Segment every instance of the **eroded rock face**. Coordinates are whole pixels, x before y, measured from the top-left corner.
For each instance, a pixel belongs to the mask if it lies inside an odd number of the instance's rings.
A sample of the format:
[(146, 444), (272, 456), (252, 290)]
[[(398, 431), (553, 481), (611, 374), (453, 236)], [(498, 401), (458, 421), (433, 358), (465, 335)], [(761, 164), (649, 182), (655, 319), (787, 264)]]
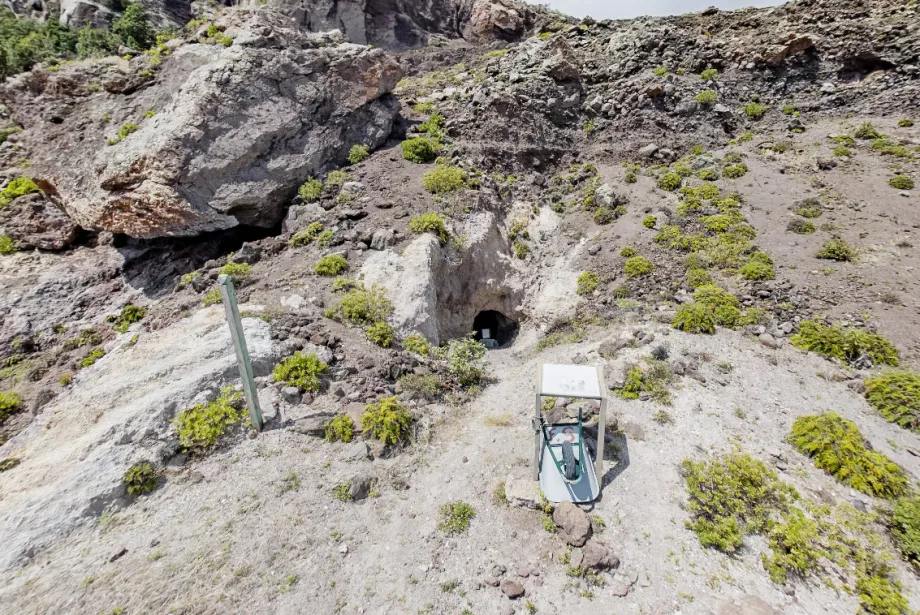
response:
[(15, 199), (8, 205), (0, 210), (0, 233), (12, 237), (19, 249), (61, 250), (70, 246), (76, 240), (79, 228), (62, 210), (39, 194), (30, 194)]
[[(151, 91), (126, 94), (137, 110), (125, 117), (140, 128), (116, 144), (106, 144), (118, 127), (103, 130), (87, 125), (98, 112), (100, 102), (94, 94), (80, 89), (84, 84), (80, 67), (45, 75), (41, 81), (26, 75), (6, 85), (6, 93), (34, 151), (31, 175), (50, 184), (55, 199), (80, 226), (143, 238), (194, 235), (244, 224), (269, 228), (279, 221), (288, 202), (304, 179), (341, 163), (354, 143), (378, 148), (390, 134), (399, 104), (389, 95), (402, 74), (397, 62), (383, 51), (347, 43), (303, 49), (295, 37), (288, 37), (268, 24), (251, 21), (227, 31), (235, 34), (232, 47), (193, 44), (181, 46), (164, 64)], [(58, 125), (61, 138), (52, 142), (42, 130), (50, 125), (52, 133)], [(157, 115), (145, 119), (143, 108), (156, 104)], [(47, 108), (49, 113), (35, 114), (35, 109)]]

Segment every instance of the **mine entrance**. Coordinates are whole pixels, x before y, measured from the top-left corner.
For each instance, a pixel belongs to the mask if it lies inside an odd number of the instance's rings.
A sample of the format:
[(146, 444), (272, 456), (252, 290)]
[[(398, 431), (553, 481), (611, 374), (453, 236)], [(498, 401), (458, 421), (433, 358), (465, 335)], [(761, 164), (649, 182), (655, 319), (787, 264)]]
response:
[(485, 337), (492, 338), (499, 347), (508, 345), (513, 341), (517, 334), (519, 326), (517, 322), (509, 318), (501, 312), (490, 310), (486, 310), (478, 313), (474, 319), (473, 328), (475, 339), (481, 340)]

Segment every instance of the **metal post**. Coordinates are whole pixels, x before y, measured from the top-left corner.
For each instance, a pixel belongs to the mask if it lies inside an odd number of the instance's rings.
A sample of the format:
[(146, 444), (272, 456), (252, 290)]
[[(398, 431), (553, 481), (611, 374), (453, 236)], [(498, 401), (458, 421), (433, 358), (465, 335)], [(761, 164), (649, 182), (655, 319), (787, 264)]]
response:
[(595, 472), (600, 490), (603, 481), (604, 471), (605, 431), (606, 427), (607, 400), (606, 387), (603, 376), (603, 372), (601, 367), (596, 367), (601, 398), (600, 401), (600, 408), (598, 426), (598, 436), (596, 457), (595, 464)]
[(542, 379), (543, 365), (541, 362), (538, 366), (537, 385), (534, 420), (533, 427), (535, 432), (534, 473), (534, 480), (539, 481), (541, 454), (541, 437), (542, 431), (538, 429), (542, 415)]
[(227, 274), (219, 275), (218, 282), (233, 343), (235, 349), (245, 398), (253, 427), (259, 430), (263, 428), (264, 423), (256, 391), (250, 357), (247, 348), (232, 280)]

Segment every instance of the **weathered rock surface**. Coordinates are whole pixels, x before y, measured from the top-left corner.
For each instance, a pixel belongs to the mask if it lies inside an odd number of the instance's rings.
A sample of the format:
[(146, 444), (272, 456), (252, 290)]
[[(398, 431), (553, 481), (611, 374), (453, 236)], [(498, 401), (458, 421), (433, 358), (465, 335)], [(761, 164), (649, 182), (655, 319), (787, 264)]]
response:
[(592, 534), (592, 528), (590, 520), (583, 510), (570, 502), (562, 502), (556, 508), (553, 514), (553, 520), (557, 527), (560, 537), (571, 546), (580, 547), (584, 545)]
[(15, 240), (18, 249), (27, 249), (36, 248), (46, 250), (61, 250), (73, 244), (77, 237), (79, 228), (62, 210), (39, 194), (30, 194), (15, 199), (8, 205), (0, 209), (0, 234), (6, 235)]

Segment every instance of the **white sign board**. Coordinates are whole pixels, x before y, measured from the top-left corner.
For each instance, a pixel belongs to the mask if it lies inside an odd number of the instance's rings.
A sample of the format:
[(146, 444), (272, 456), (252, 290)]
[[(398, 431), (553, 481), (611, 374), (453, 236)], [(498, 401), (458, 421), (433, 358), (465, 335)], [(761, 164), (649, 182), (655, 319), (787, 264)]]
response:
[(598, 368), (591, 366), (548, 364), (544, 364), (541, 381), (542, 384), (540, 394), (544, 396), (571, 397), (594, 399), (601, 399), (602, 395)]

